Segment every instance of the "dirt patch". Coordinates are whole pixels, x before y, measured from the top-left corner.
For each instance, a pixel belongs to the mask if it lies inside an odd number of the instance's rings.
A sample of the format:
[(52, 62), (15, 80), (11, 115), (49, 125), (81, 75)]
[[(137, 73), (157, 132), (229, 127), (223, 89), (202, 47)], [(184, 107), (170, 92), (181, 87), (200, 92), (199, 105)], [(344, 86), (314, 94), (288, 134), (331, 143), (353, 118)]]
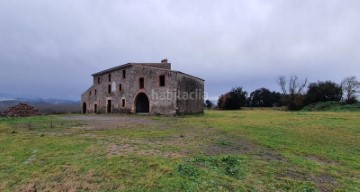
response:
[(207, 147), (206, 152), (207, 155), (219, 155), (242, 154), (247, 154), (251, 155), (255, 158), (263, 159), (267, 161), (286, 162), (286, 158), (272, 150), (255, 144), (251, 142), (241, 138), (237, 138), (227, 137), (225, 139), (221, 138), (214, 141), (211, 145)]
[(139, 155), (150, 156), (161, 156), (171, 158), (177, 158), (185, 156), (183, 155), (185, 154), (175, 152), (165, 151), (158, 150), (154, 149), (149, 149), (151, 150), (143, 150), (138, 153)]
[(153, 148), (145, 149), (141, 149), (137, 146), (133, 145), (125, 144), (118, 145), (112, 144), (106, 148), (107, 154), (107, 155), (112, 156), (124, 156), (134, 153), (138, 155), (145, 156), (161, 156), (165, 157), (174, 158), (182, 157), (184, 155), (183, 154), (175, 152), (167, 151), (163, 151), (160, 149)]
[(37, 191), (36, 186), (35, 184), (31, 183), (30, 183), (26, 185), (24, 189), (25, 192), (36, 192)]
[(311, 175), (307, 173), (297, 172), (299, 171), (293, 170), (288, 170), (284, 172), (286, 173), (277, 174), (279, 175), (276, 177), (288, 177), (295, 180), (306, 181), (313, 181), (318, 189), (323, 192), (327, 192), (334, 191), (337, 189), (341, 189), (341, 187), (339, 183), (337, 183), (336, 178), (328, 174), (322, 174), (318, 176)]
[[(272, 150), (255, 144), (245, 139), (231, 136), (215, 128), (209, 128), (175, 127), (174, 133), (166, 136), (158, 137), (152, 137), (148, 139), (140, 139), (124, 140), (120, 145), (116, 137), (117, 142), (112, 142), (112, 138), (106, 138), (110, 141), (106, 143), (106, 151), (108, 155), (126, 155), (130, 153), (135, 153), (141, 155), (158, 155), (172, 157), (178, 157), (190, 154), (198, 154), (200, 153), (212, 156), (220, 155), (249, 154), (255, 158), (278, 162), (285, 162), (286, 158)], [(63, 116), (64, 119), (74, 120), (78, 121), (82, 124), (79, 128), (86, 130), (104, 130), (113, 129), (134, 128), (134, 131), (145, 131), (149, 129), (156, 130), (170, 129), (169, 124), (179, 119), (167, 119), (163, 121), (157, 121), (143, 116), (120, 114), (122, 115), (89, 115)], [(87, 137), (93, 137), (93, 135), (88, 133), (83, 133), (82, 136)], [(178, 150), (168, 150), (172, 147)]]
[(105, 130), (119, 128), (127, 128), (132, 126), (145, 125), (160, 125), (158, 122), (144, 117), (139, 116), (127, 115), (123, 114), (125, 115), (88, 115), (70, 116), (66, 116), (62, 117), (63, 119), (68, 120), (75, 120), (81, 122), (81, 124), (80, 128), (87, 130)]
[(329, 192), (339, 188), (340, 186), (337, 182), (335, 178), (332, 176), (328, 174), (323, 174), (314, 178), (317, 188), (321, 190), (319, 191), (325, 192)]
[(126, 155), (135, 151), (136, 148), (135, 147), (128, 144), (116, 145), (117, 144), (112, 144), (108, 146), (106, 150), (108, 155)]
[(279, 175), (279, 177), (288, 177), (292, 179), (297, 180), (306, 181), (311, 180), (311, 178), (308, 174), (304, 173), (294, 170), (286, 170), (285, 173)]
[(335, 161), (329, 160), (324, 158), (313, 156), (307, 156), (309, 157), (305, 157), (309, 160), (314, 161), (319, 164), (322, 165), (340, 165), (340, 163)]
[(207, 147), (206, 152), (207, 155), (212, 155), (210, 156), (217, 155), (237, 154), (245, 154), (251, 152), (256, 147), (246, 142), (238, 140), (239, 141), (233, 142), (235, 141), (230, 142), (228, 141), (224, 142), (222, 141), (216, 142), (211, 145)]
[(267, 161), (282, 162), (287, 162), (287, 160), (284, 156), (280, 154), (270, 150), (270, 149), (263, 148), (259, 150), (258, 150), (254, 156), (255, 158), (259, 158)]

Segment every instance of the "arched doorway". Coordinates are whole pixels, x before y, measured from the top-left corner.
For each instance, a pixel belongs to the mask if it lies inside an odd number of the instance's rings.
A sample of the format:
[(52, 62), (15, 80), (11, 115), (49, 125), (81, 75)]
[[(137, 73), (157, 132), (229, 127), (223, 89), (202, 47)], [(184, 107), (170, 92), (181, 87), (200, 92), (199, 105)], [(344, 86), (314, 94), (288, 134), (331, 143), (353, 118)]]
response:
[(85, 101), (82, 106), (82, 110), (83, 114), (86, 114), (87, 110), (86, 103)]
[(149, 101), (147, 95), (143, 93), (139, 93), (136, 98), (135, 100), (136, 112), (137, 113), (149, 113)]

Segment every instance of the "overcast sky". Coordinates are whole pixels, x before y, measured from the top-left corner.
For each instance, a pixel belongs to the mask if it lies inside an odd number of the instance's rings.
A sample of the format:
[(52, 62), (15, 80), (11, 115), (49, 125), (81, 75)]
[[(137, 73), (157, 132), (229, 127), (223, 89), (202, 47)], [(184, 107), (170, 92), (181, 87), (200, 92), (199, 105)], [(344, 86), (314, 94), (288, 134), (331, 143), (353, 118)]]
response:
[(73, 99), (80, 100), (80, 96), (92, 83), (91, 74), (107, 68), (130, 62), (159, 62), (164, 58), (168, 58), (174, 69), (206, 79), (205, 86), (210, 97), (214, 98), (236, 86), (242, 86), (249, 92), (261, 87), (279, 91), (276, 78), (281, 75), (297, 74), (301, 78), (307, 77), (311, 82), (322, 80), (331, 80), (339, 83), (344, 77), (353, 75), (360, 79), (360, 0), (225, 0), (59, 0), (0, 0), (0, 93), (11, 95), (33, 97)]

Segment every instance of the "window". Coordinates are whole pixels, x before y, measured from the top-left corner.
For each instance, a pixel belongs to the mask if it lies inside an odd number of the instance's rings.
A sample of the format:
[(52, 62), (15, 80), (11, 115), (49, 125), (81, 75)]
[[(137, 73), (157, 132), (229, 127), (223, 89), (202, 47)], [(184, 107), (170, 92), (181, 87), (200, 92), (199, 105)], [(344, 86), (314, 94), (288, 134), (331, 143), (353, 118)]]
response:
[(97, 89), (95, 89), (94, 94), (95, 96), (97, 93)]
[(123, 78), (125, 79), (126, 77), (126, 70), (123, 70), (122, 73)]
[(159, 83), (161, 87), (165, 86), (165, 75), (161, 75), (159, 78)]
[(111, 74), (108, 74), (108, 81), (111, 82)]
[(111, 85), (108, 85), (108, 93), (111, 93)]
[(144, 88), (144, 78), (142, 77), (140, 78), (139, 79), (139, 88), (142, 89)]
[(119, 91), (122, 91), (122, 84), (119, 84)]
[(102, 83), (101, 82), (101, 78), (99, 76), (97, 79), (98, 84)]
[(94, 104), (94, 113), (97, 113), (97, 104)]
[(122, 108), (125, 108), (125, 99), (122, 99)]
[(91, 96), (91, 90), (89, 93), (89, 96)]

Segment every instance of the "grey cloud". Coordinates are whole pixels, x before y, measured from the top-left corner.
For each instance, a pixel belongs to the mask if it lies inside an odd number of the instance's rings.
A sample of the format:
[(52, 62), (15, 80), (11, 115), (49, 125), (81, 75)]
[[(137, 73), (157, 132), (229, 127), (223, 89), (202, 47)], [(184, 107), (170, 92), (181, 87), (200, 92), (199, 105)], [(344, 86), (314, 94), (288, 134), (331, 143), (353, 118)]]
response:
[(235, 86), (242, 86), (249, 91), (265, 86), (271, 89), (278, 89), (275, 80), (277, 76), (295, 73), (312, 81), (323, 80), (333, 80), (338, 82), (347, 75), (359, 76), (360, 24), (359, 1), (322, 0), (314, 1), (266, 1), (262, 0), (248, 1), (229, 0), (225, 1), (183, 1), (161, 0), (117, 1), (81, 0), (77, 1), (16, 0), (0, 2), (0, 73), (0, 91), (34, 96), (78, 99), (80, 95), (91, 83), (90, 74), (112, 66), (130, 62), (157, 62), (166, 56), (173, 64), (173, 68), (204, 78), (206, 82), (206, 89), (211, 97), (215, 97)]

